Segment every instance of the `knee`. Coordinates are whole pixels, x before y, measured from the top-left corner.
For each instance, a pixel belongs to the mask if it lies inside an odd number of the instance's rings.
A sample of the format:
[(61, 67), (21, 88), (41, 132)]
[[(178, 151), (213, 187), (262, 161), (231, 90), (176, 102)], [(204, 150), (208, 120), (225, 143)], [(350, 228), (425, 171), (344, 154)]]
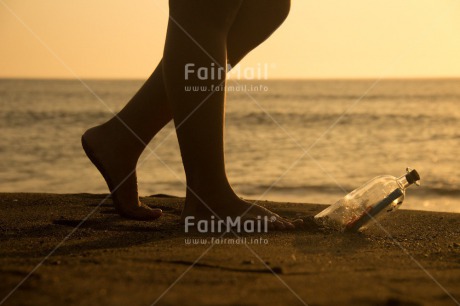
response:
[(285, 4), (283, 6), (282, 9), (282, 13), (284, 17), (283, 16), (283, 21), (287, 18), (290, 12), (291, 6), (291, 0), (284, 0), (280, 1)]
[(267, 10), (268, 14), (270, 14), (270, 20), (272, 21), (275, 28), (279, 27), (286, 19), (288, 16), (290, 11), (291, 5), (291, 0), (269, 0), (271, 1), (266, 1), (268, 2), (269, 10)]
[(224, 33), (224, 34), (228, 32), (244, 0), (169, 0), (170, 17), (182, 27), (186, 29), (205, 29), (209, 33), (215, 32)]
[(233, 67), (249, 52), (264, 41), (282, 24), (289, 14), (291, 0), (245, 0), (241, 7), (236, 21), (227, 38), (228, 48), (228, 61)]

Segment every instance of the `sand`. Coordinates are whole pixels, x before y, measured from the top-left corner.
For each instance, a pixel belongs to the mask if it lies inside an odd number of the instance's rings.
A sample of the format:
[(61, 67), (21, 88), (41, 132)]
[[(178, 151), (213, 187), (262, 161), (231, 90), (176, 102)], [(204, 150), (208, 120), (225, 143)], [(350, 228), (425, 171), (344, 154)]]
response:
[[(304, 217), (306, 223), (304, 228), (291, 232), (272, 232), (265, 234), (259, 244), (186, 245), (185, 239), (193, 237), (210, 240), (209, 236), (185, 233), (178, 221), (183, 198), (145, 197), (143, 202), (163, 209), (165, 213), (161, 219), (150, 223), (125, 220), (116, 215), (109, 199), (97, 208), (106, 195), (76, 194), (63, 195), (51, 194), (2, 193), (0, 197), (0, 276), (0, 300), (4, 299), (49, 253), (55, 250), (5, 301), (3, 305), (146, 305), (259, 305), (456, 305), (460, 299), (460, 214), (411, 211), (399, 211), (382, 222), (385, 231), (375, 225), (363, 233), (353, 234), (341, 234), (318, 228), (312, 224), (311, 217), (325, 207), (320, 205), (264, 202), (262, 204), (284, 215)], [(248, 243), (262, 237), (258, 235), (244, 235)], [(78, 229), (74, 229), (93, 210), (92, 215)], [(225, 238), (236, 238), (231, 233)]]

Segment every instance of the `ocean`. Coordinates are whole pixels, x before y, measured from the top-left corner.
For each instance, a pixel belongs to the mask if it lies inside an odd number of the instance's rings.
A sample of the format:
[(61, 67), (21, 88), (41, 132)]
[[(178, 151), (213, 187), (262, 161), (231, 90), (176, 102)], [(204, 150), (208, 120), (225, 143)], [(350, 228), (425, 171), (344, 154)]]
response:
[[(406, 166), (417, 169), (422, 178), (420, 187), (411, 187), (401, 208), (436, 211), (460, 212), (460, 79), (424, 80), (326, 80), (240, 81), (227, 83), (232, 88), (227, 97), (226, 138), (226, 164), (230, 181), (239, 195), (251, 199), (330, 204), (377, 175), (388, 174), (399, 176), (405, 173)], [(1, 135), (0, 158), (0, 192), (95, 193), (106, 193), (107, 189), (101, 176), (85, 156), (80, 144), (80, 136), (88, 128), (107, 120), (124, 105), (143, 83), (138, 80), (85, 80), (86, 84), (103, 100), (103, 104), (77, 80), (46, 80), (0, 79), (0, 125)], [(183, 169), (174, 128), (171, 122), (155, 138), (141, 157), (138, 172), (140, 194), (144, 196), (160, 193), (184, 196), (185, 192)]]

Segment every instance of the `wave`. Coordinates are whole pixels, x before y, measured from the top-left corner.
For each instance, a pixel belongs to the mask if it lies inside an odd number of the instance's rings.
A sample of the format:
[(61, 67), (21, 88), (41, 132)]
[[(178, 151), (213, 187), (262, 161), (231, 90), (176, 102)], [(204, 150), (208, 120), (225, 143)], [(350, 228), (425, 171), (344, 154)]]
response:
[[(264, 95), (264, 100), (268, 100), (299, 101), (354, 101), (359, 99), (383, 102), (388, 101), (392, 102), (401, 100), (408, 101), (417, 101), (422, 102), (427, 101), (431, 102), (448, 101), (460, 101), (460, 95), (454, 94), (429, 94), (425, 95), (421, 94), (373, 94), (363, 95), (363, 93), (357, 94), (301, 94), (295, 94), (291, 93), (281, 94), (251, 93), (252, 96), (260, 95)], [(234, 98), (242, 98), (247, 99), (247, 94), (243, 94), (232, 94)]]
[(100, 122), (104, 119), (107, 119), (114, 115), (106, 111), (104, 112), (100, 111), (88, 112), (64, 111), (27, 111), (9, 110), (1, 112), (0, 120), (0, 127), (29, 127), (35, 124), (51, 123), (56, 124), (58, 123), (63, 124), (72, 124), (84, 122)]
[[(328, 113), (304, 113), (296, 112), (274, 111), (269, 111), (270, 116), (269, 116), (261, 111), (260, 112), (238, 113), (228, 113), (227, 118), (229, 120), (238, 120), (245, 123), (254, 123), (258, 124), (263, 123), (272, 123), (272, 118), (280, 122), (299, 123), (306, 124), (325, 121), (328, 122), (333, 122), (343, 114), (332, 111)], [(387, 114), (365, 113), (346, 113), (338, 124), (353, 123), (380, 123), (378, 122), (386, 123), (390, 120), (392, 124), (406, 123), (413, 121), (419, 124), (458, 124), (458, 118), (454, 116), (435, 116), (419, 114), (399, 114), (395, 113)]]
[[(286, 186), (274, 186), (262, 184), (258, 185), (246, 185), (240, 187), (245, 193), (254, 194), (262, 194), (268, 190), (280, 193), (287, 193), (285, 194), (293, 193), (295, 194), (302, 193), (306, 194), (310, 193), (331, 194), (339, 194), (343, 195), (351, 191), (357, 187), (355, 186), (344, 186), (340, 187), (336, 185), (308, 185)], [(420, 195), (440, 195), (452, 197), (460, 197), (460, 189), (447, 186), (443, 187), (433, 186), (423, 186), (423, 185), (418, 188), (416, 193)]]

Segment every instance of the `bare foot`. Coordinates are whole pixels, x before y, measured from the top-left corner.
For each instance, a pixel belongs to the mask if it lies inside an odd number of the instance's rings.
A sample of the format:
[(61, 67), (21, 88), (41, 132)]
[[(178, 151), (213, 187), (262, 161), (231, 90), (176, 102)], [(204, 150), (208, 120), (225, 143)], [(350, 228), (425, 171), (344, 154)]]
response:
[(160, 209), (152, 209), (139, 201), (137, 185), (136, 169), (137, 157), (129, 156), (129, 147), (124, 147), (117, 143), (117, 135), (113, 135), (113, 130), (109, 133), (104, 125), (100, 125), (85, 132), (82, 137), (82, 145), (84, 150), (88, 157), (100, 172), (104, 178), (110, 190), (115, 207), (120, 215), (127, 218), (138, 220), (154, 220), (161, 216), (162, 212)]
[(251, 219), (252, 220), (256, 220), (260, 218), (268, 217), (269, 223), (268, 222), (269, 229), (286, 230), (290, 230), (303, 225), (302, 219), (290, 220), (281, 217), (277, 214), (261, 206), (247, 202), (232, 193), (230, 195), (222, 196), (217, 200), (206, 200), (203, 198), (199, 199), (195, 196), (191, 196), (187, 197), (181, 216), (182, 222), (185, 222), (185, 218), (189, 216), (194, 216), (196, 221), (203, 220), (210, 220), (212, 216), (218, 219), (225, 219), (230, 216), (233, 219), (237, 217), (241, 217), (242, 221)]

